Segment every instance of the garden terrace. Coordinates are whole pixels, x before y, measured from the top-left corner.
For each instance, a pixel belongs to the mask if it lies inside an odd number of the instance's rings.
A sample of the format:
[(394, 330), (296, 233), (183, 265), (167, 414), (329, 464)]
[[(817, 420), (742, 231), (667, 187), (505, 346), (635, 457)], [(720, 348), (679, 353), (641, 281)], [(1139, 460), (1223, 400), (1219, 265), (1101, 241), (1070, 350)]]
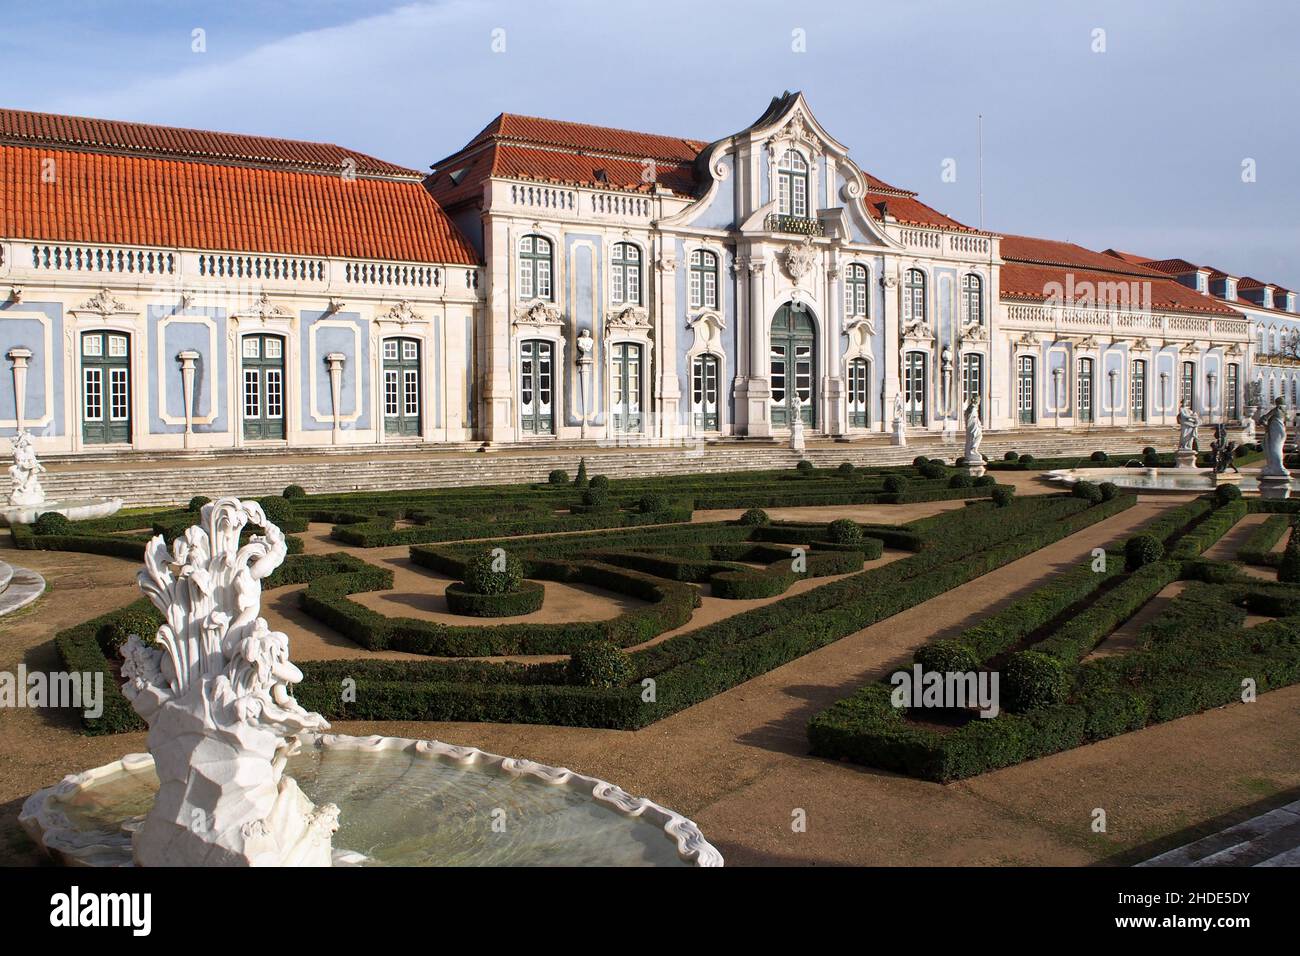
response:
[[(1093, 560), (1048, 582), (951, 639), (918, 649), (914, 661), (925, 671), (998, 673), (1005, 707), (995, 717), (978, 717), (970, 710), (896, 706), (890, 680), (868, 684), (814, 716), (807, 729), (813, 753), (938, 781), (964, 778), (1243, 699), (1244, 681), (1257, 693), (1300, 681), (1300, 587), (1247, 579), (1231, 564), (1201, 556), (1250, 511), (1297, 513), (1300, 502), (1245, 500), (1230, 495), (1201, 498), (1166, 512), (1142, 532), (1160, 541), (1165, 556), (1127, 567), (1124, 553), (1111, 553), (1100, 571)], [(1130, 649), (1098, 656), (1092, 652), (1176, 581), (1177, 592), (1139, 629)], [(1251, 535), (1249, 547), (1258, 550), (1281, 536), (1282, 523), (1269, 518)]]
[[(869, 528), (864, 547), (875, 553), (882, 540), (910, 548), (887, 563), (859, 571), (865, 552), (826, 547), (820, 555), (834, 564), (817, 569), (818, 543), (829, 537), (829, 526), (801, 523), (750, 526), (724, 524), (625, 529), (504, 541), (535, 575), (564, 575), (639, 590), (648, 602), (635, 612), (589, 626), (491, 625), (439, 626), (380, 616), (348, 600), (349, 594), (386, 585), (389, 573), (355, 555), (307, 555), (288, 558), (273, 584), (308, 581), (300, 599), (304, 609), (364, 646), (411, 649), (439, 656), (568, 653), (596, 638), (626, 648), (626, 677), (608, 686), (582, 685), (563, 660), (522, 661), (392, 660), (298, 661), (306, 676), (296, 693), (302, 702), (334, 719), (483, 720), (632, 729), (647, 725), (959, 585), (1129, 508), (1135, 500), (1127, 495), (1096, 504), (1068, 495), (1043, 495), (996, 507), (980, 501), (901, 527)], [(791, 551), (790, 538), (809, 544), (807, 579), (826, 572), (835, 577), (698, 627), (682, 627), (696, 601), (695, 586), (682, 580), (703, 573), (692, 563), (706, 560), (681, 548), (709, 547), (709, 562), (774, 557), (778, 546)], [(412, 558), (456, 574), (466, 557), (498, 541), (412, 548)], [(107, 667), (101, 626), (62, 633), (58, 641), (65, 658), (98, 659)], [(640, 558), (670, 577), (594, 559), (601, 544)], [(339, 701), (337, 689), (344, 675), (358, 682), (355, 701)], [(771, 573), (770, 565), (739, 572), (759, 577)], [(91, 733), (104, 730), (88, 720)]]

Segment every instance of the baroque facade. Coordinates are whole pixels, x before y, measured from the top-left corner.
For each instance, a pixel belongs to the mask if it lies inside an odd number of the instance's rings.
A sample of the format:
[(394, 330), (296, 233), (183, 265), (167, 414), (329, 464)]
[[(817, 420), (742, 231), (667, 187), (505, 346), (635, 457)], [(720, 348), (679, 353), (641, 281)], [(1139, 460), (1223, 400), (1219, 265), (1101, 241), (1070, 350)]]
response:
[(853, 440), (883, 433), (957, 430), (964, 403), (977, 399), (987, 429), (1129, 427), (1170, 423), (1181, 400), (1212, 421), (1241, 419), (1254, 381), (1295, 390), (1295, 295), (1247, 279), (1221, 291), (1161, 259), (972, 229), (862, 170), (816, 119), (800, 94), (783, 94), (744, 130), (711, 143), (504, 114), (427, 175), (329, 145), (0, 110), (0, 160), (5, 190), (0, 246), (0, 346), (12, 378), (0, 387), (0, 433), (31, 429), (45, 454), (439, 443), (649, 442), (781, 438), (800, 415), (808, 433)]

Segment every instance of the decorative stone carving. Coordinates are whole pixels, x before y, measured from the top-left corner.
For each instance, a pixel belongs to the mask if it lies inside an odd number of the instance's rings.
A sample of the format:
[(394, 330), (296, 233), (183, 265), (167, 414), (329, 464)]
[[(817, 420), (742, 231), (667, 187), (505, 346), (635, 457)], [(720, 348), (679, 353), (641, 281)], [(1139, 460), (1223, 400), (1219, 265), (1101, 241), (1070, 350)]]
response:
[(656, 260), (656, 265), (659, 271), (667, 273), (671, 273), (675, 271), (677, 267), (677, 261), (674, 256), (666, 252), (661, 252)]
[[(270, 630), (260, 611), (261, 580), (278, 568), (287, 553), (284, 536), (257, 504), (224, 497), (202, 507), (201, 523), (176, 540), (169, 553), (163, 535), (154, 536), (146, 548), (139, 586), (166, 619), (148, 644), (133, 635), (123, 649), (124, 694), (149, 726), (148, 740), (160, 783), (157, 799), (134, 837), (134, 859), (140, 865), (329, 865), (338, 812), (333, 804), (316, 808), (282, 770), (299, 745), (298, 734), (329, 729), (325, 719), (300, 707), (289, 690), (303, 675), (289, 660), (287, 635)], [(266, 530), (241, 546), (240, 534), (249, 523)]]
[(792, 417), (793, 415), (790, 432), (790, 447), (793, 452), (801, 454), (806, 450), (806, 441), (801, 411), (802, 407), (802, 402), (797, 392), (793, 396)]
[(413, 309), (408, 300), (403, 299), (396, 303), (385, 313), (381, 316), (380, 320), (394, 322), (403, 327), (411, 323), (421, 322), (425, 320), (424, 316)]
[(548, 327), (557, 327), (561, 325), (561, 314), (558, 308), (552, 303), (542, 300), (535, 300), (531, 302), (522, 304), (516, 308), (514, 324), (518, 326), (530, 326), (536, 329)]
[(271, 302), (267, 293), (263, 290), (254, 302), (247, 309), (242, 309), (233, 316), (238, 320), (247, 319), (256, 319), (264, 326), (268, 321), (276, 319), (293, 319), (293, 313)]
[(907, 339), (928, 341), (933, 339), (934, 335), (932, 327), (923, 319), (915, 319), (903, 324), (901, 333), (903, 338)]
[(1040, 340), (1037, 334), (1032, 330), (1028, 330), (1014, 342), (1018, 347), (1031, 348), (1037, 348), (1040, 344)]
[(960, 329), (958, 334), (961, 341), (988, 341), (988, 331), (986, 326), (979, 322), (972, 322), (967, 324)]
[(617, 332), (648, 332), (650, 328), (648, 316), (644, 309), (636, 306), (629, 306), (611, 314), (607, 320), (605, 330), (607, 336)]
[(817, 252), (812, 246), (811, 238), (805, 238), (801, 243), (788, 247), (782, 254), (782, 262), (785, 270), (792, 280), (797, 284), (811, 271), (817, 261)]
[(12, 441), (15, 462), (7, 468), (14, 483), (13, 489), (9, 497), (9, 503), (14, 506), (39, 506), (45, 502), (45, 493), (37, 477), (46, 470), (37, 459), (34, 448), (34, 439), (30, 432), (22, 431)]
[(81, 304), (77, 311), (90, 312), (105, 317), (119, 314), (127, 311), (125, 304), (118, 300), (108, 288), (102, 288), (99, 292)]

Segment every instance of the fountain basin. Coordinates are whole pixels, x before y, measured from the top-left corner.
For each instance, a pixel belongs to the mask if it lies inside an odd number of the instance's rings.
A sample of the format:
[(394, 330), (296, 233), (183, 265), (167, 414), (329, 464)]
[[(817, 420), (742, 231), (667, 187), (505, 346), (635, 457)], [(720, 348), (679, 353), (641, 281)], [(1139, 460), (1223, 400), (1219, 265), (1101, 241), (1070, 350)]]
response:
[(7, 525), (34, 523), (41, 514), (52, 512), (62, 514), (72, 520), (85, 520), (106, 517), (115, 513), (123, 506), (123, 500), (119, 498), (79, 498), (47, 501), (32, 505), (12, 505), (0, 511), (0, 515)]
[(1256, 471), (1216, 476), (1211, 469), (1129, 467), (1125, 468), (1087, 468), (1065, 469), (1048, 472), (1042, 476), (1046, 480), (1071, 485), (1079, 481), (1110, 482), (1121, 488), (1138, 492), (1203, 493), (1213, 491), (1219, 484), (1234, 484), (1244, 492), (1256, 492), (1270, 497), (1277, 495), (1285, 497), (1291, 490), (1300, 490), (1300, 485), (1293, 479), (1260, 479)]
[[(429, 740), (304, 734), (301, 751), (289, 759), (286, 771), (315, 804), (337, 803), (340, 827), (333, 840), (336, 863), (400, 866), (722, 866), (722, 857), (690, 820), (651, 801), (633, 797), (611, 783), (564, 769)], [(133, 754), (111, 764), (72, 776), (27, 798), (18, 822), (57, 861), (68, 865), (133, 866), (131, 835), (151, 806), (159, 785), (150, 754)]]

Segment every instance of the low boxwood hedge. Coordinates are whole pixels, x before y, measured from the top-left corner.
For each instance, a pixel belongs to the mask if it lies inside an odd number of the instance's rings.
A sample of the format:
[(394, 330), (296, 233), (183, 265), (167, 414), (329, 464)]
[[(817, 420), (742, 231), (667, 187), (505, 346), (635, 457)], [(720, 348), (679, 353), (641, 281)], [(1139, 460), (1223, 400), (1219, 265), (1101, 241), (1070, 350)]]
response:
[(540, 582), (524, 580), (520, 582), (516, 590), (497, 593), (479, 593), (468, 588), (465, 582), (455, 582), (447, 586), (445, 597), (449, 609), (452, 613), (478, 617), (497, 617), (520, 616), (535, 612), (543, 606), (545, 588)]

